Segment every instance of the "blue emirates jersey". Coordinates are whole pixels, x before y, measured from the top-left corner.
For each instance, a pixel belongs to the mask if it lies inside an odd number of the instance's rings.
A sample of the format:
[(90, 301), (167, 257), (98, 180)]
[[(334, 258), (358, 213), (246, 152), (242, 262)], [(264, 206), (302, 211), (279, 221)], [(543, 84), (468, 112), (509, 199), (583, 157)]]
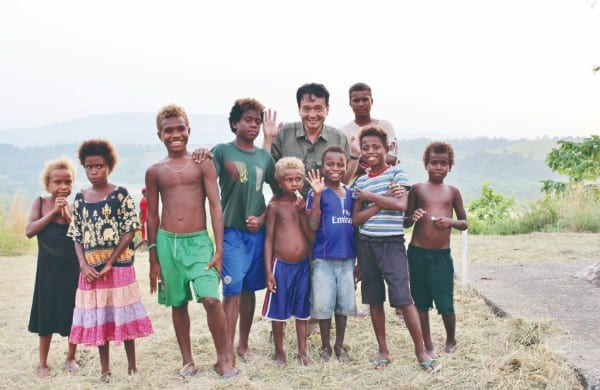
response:
[[(345, 195), (342, 199), (337, 195), (335, 191), (327, 187), (321, 195), (320, 204), (321, 213), (320, 222), (316, 235), (315, 244), (313, 250), (313, 258), (326, 259), (343, 259), (355, 257), (354, 242), (354, 229), (352, 223), (352, 212), (354, 200), (352, 196), (353, 191), (344, 187)], [(307, 214), (312, 211), (314, 200), (314, 192), (310, 189), (306, 206)]]

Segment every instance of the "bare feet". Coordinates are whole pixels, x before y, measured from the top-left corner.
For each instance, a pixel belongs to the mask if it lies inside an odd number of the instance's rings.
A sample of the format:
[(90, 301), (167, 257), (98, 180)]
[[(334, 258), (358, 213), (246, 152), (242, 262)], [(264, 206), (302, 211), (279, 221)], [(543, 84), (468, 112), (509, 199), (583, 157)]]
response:
[(308, 355), (297, 355), (297, 359), (300, 364), (304, 366), (307, 366), (313, 364), (313, 362), (309, 357)]
[(138, 372), (137, 368), (132, 368), (134, 369), (128, 369), (128, 375), (133, 376), (131, 375), (136, 375)]
[(111, 372), (109, 371), (102, 373), (99, 379), (102, 383), (109, 383), (110, 381), (111, 376)]
[(431, 358), (433, 359), (437, 359), (437, 355), (433, 349), (430, 349), (426, 350), (427, 355)]
[(453, 353), (453, 351), (456, 345), (456, 341), (450, 342), (451, 341), (447, 341), (444, 348), (444, 352), (449, 354)]
[(77, 362), (73, 359), (74, 360), (67, 360), (65, 363), (64, 371), (67, 373), (72, 374), (76, 373), (79, 371), (80, 367)]
[(271, 358), (275, 363), (278, 367), (282, 367), (286, 365), (286, 358), (285, 354), (274, 354)]
[(335, 345), (334, 348), (335, 353), (339, 362), (344, 363), (348, 363), (352, 361), (351, 357), (347, 354), (347, 352), (346, 348)]
[(237, 352), (237, 356), (243, 361), (247, 363), (253, 363), (259, 360), (260, 358), (259, 356), (255, 354), (250, 350), (248, 349), (244, 350), (238, 349)]
[(47, 379), (50, 375), (50, 368), (46, 365), (47, 366), (43, 366), (39, 365), (37, 369), (38, 377), (40, 379)]
[(332, 355), (332, 351), (331, 347), (325, 347), (327, 348), (322, 348), (320, 354), (321, 359), (326, 362), (329, 361)]

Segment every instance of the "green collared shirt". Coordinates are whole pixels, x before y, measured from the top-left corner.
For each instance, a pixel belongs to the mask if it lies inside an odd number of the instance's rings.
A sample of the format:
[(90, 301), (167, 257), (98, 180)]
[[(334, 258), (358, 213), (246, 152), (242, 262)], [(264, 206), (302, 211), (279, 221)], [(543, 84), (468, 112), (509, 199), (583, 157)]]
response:
[[(324, 125), (321, 133), (313, 144), (306, 136), (302, 122), (286, 123), (274, 138), (271, 147), (271, 154), (276, 162), (283, 157), (296, 157), (303, 161), (307, 172), (312, 169), (320, 169), (322, 164), (322, 155), (326, 148), (332, 145), (340, 145), (345, 151), (348, 159), (350, 155), (350, 147), (347, 137), (340, 131), (330, 126)], [(306, 196), (309, 186), (306, 182), (304, 186), (303, 195)]]

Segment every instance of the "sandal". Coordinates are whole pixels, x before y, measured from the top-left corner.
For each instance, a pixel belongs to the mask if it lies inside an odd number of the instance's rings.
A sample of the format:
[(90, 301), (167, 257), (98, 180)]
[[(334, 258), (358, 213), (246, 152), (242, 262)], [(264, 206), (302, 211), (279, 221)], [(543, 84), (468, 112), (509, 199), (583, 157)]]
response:
[(99, 379), (102, 383), (109, 383), (110, 381), (111, 376), (111, 372), (109, 370), (108, 372), (102, 373)]
[(181, 379), (185, 379), (189, 376), (193, 376), (197, 373), (197, 369), (192, 361), (183, 366), (181, 370), (179, 371), (178, 376)]

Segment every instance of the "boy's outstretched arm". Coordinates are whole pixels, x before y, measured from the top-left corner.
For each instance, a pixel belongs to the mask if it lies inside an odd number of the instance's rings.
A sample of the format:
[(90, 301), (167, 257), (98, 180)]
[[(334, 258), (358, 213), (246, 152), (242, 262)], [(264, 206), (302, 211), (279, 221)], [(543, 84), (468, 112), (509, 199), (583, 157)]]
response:
[(154, 166), (150, 167), (146, 172), (145, 180), (147, 204), (147, 241), (149, 256), (150, 268), (149, 272), (150, 286), (150, 292), (151, 294), (157, 291), (157, 283), (161, 276), (161, 272), (156, 250), (156, 239), (158, 228), (160, 223), (158, 210), (159, 202), (159, 193), (158, 182)]
[(267, 207), (266, 215), (265, 230), (264, 256), (267, 290), (275, 294), (277, 287), (272, 268), (273, 262), (273, 244), (276, 215), (274, 203), (270, 203)]
[(222, 270), (223, 248), (223, 244), (224, 226), (222, 210), (217, 182), (216, 169), (214, 164), (203, 164), (202, 169), (202, 176), (203, 184), (208, 201), (211, 217), (211, 221), (215, 243), (214, 247), (215, 251), (213, 257), (209, 263), (207, 269), (214, 267), (216, 268), (220, 278)]

